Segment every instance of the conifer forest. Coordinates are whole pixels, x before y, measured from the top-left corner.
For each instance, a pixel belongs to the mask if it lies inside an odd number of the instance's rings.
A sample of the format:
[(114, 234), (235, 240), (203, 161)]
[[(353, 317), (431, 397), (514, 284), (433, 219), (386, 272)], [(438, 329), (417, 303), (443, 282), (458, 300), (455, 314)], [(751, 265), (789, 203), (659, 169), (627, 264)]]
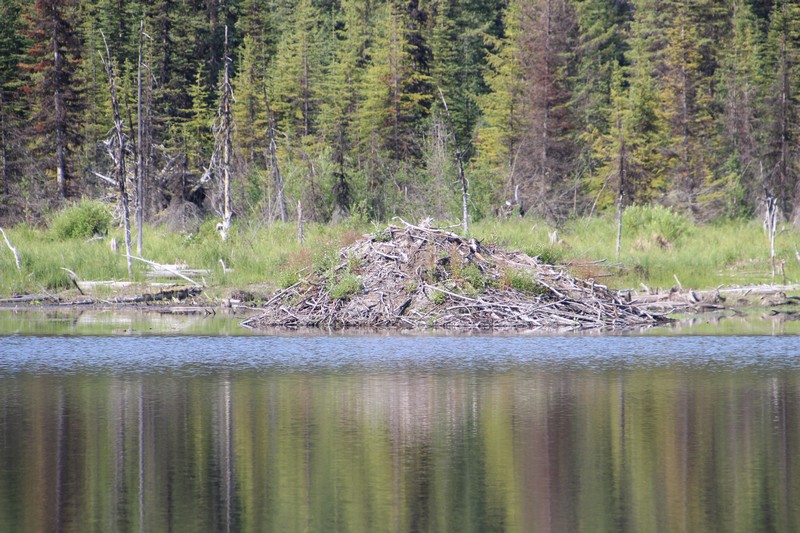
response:
[(755, 216), (771, 205), (787, 221), (800, 224), (800, 0), (0, 0), (0, 222), (36, 222), (46, 213), (81, 198), (103, 199), (126, 208), (137, 223), (157, 220), (163, 212), (194, 206), (229, 223), (231, 219), (288, 220), (302, 212), (303, 219), (324, 222), (355, 216), (384, 221), (396, 215), (460, 220), (465, 193), (471, 217), (534, 215), (555, 222), (636, 205), (663, 205), (699, 221)]

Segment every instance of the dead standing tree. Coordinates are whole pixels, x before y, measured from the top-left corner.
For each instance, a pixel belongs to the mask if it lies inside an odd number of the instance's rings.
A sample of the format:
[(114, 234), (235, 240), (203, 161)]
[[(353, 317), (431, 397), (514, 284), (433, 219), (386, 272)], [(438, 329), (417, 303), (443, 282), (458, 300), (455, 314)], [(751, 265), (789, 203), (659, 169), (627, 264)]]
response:
[(284, 180), (278, 162), (276, 137), (277, 135), (274, 116), (271, 110), (265, 87), (264, 92), (268, 122), (267, 126), (268, 132), (268, 159), (273, 181), (277, 189), (277, 200), (279, 213), (281, 222), (287, 222), (288, 218), (284, 185)]
[(772, 276), (773, 280), (776, 274), (775, 247), (775, 236), (776, 238), (779, 215), (778, 199), (772, 195), (770, 191), (764, 188), (766, 209), (765, 213), (764, 226), (767, 232), (770, 244), (770, 257)]
[[(145, 90), (143, 82), (143, 71), (148, 71), (148, 80), (152, 80), (152, 75), (149, 71), (149, 65), (144, 62), (144, 41), (151, 38), (145, 31), (144, 18), (140, 23), (137, 72), (137, 141), (136, 152), (137, 158), (135, 179), (136, 191), (135, 219), (137, 231), (137, 253), (141, 255), (143, 246), (144, 207), (147, 183), (149, 179), (150, 149), (152, 143), (149, 116), (149, 105), (145, 106)], [(152, 92), (152, 85), (149, 81), (147, 89), (148, 102)]]
[(232, 135), (234, 126), (231, 106), (234, 96), (229, 74), (229, 68), (231, 61), (228, 49), (228, 29), (226, 25), (225, 34), (223, 79), (220, 88), (220, 102), (217, 115), (212, 128), (215, 142), (214, 150), (209, 166), (206, 171), (202, 181), (207, 181), (212, 175), (221, 176), (222, 180), (218, 185), (222, 198), (222, 205), (217, 207), (223, 220), (218, 226), (222, 240), (226, 241), (232, 217), (231, 179)]
[(117, 94), (117, 79), (109, 49), (105, 36), (101, 31), (106, 53), (105, 57), (101, 56), (109, 81), (109, 85), (112, 108), (112, 114), (114, 126), (111, 131), (108, 139), (105, 143), (109, 154), (114, 164), (112, 179), (117, 186), (120, 197), (124, 227), (124, 236), (129, 278), (133, 281), (133, 274), (131, 254), (131, 232), (130, 223), (129, 200), (126, 186), (127, 176), (125, 160), (126, 154), (127, 139), (124, 130), (123, 122), (120, 115)]
[[(469, 213), (468, 209), (469, 199), (469, 184), (463, 169), (463, 157), (455, 135), (454, 130), (452, 133), (455, 146), (455, 157), (460, 181), (462, 197), (462, 223), (463, 231), (466, 236), (469, 232)], [(439, 87), (439, 92), (443, 106), (447, 116), (449, 129), (453, 130), (452, 119), (443, 92)]]

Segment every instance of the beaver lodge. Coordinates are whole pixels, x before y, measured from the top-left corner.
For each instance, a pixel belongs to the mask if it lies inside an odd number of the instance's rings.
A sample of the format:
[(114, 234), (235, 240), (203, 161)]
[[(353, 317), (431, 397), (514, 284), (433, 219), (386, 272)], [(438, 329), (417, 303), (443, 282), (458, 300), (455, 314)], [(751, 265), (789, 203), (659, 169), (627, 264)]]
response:
[(262, 313), (243, 322), (244, 326), (252, 328), (279, 326), (288, 327), (373, 328), (522, 329), (612, 329), (655, 324), (667, 319), (649, 313), (619, 298), (605, 286), (573, 277), (556, 267), (542, 263), (522, 252), (500, 250), (442, 229), (416, 226), (404, 222), (404, 227), (391, 226), (340, 250), (337, 262), (326, 267), (320, 267), (290, 286), (277, 292), (264, 304)]

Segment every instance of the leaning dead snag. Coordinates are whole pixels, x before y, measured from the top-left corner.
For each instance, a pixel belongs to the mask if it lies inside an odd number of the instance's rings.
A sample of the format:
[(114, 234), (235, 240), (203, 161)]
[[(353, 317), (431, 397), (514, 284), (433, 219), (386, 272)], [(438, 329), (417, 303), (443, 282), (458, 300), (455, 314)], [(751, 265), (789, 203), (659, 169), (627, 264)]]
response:
[(471, 329), (564, 329), (617, 328), (653, 324), (665, 320), (619, 298), (606, 287), (589, 280), (574, 278), (561, 269), (545, 264), (521, 252), (500, 250), (460, 236), (447, 230), (416, 226), (405, 223), (368, 236), (339, 251), (339, 262), (326, 269), (311, 273), (293, 285), (276, 293), (264, 306), (263, 313), (244, 322), (247, 327), (285, 326), (430, 328)]
[(23, 272), (22, 271), (19, 255), (17, 250), (11, 243), (9, 239), (4, 230), (0, 226), (0, 233), (3, 237), (7, 246), (14, 256), (15, 260), (16, 267), (19, 273)]

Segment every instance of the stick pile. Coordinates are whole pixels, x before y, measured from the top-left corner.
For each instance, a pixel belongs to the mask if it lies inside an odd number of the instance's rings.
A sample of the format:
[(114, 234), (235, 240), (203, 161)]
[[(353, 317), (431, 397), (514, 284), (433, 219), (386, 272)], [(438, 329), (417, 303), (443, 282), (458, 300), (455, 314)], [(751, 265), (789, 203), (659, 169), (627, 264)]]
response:
[(369, 235), (340, 251), (338, 264), (322, 272), (317, 272), (276, 293), (264, 305), (264, 312), (247, 320), (242, 325), (252, 328), (276, 326), (293, 327), (313, 326), (334, 328), (365, 327), (481, 329), (559, 329), (620, 328), (652, 324), (665, 320), (623, 301), (605, 287), (590, 280), (575, 279), (556, 267), (540, 263), (524, 253), (487, 248), (474, 239), (467, 239), (445, 230), (411, 225), (404, 222), (404, 227), (392, 226), (373, 235)]

